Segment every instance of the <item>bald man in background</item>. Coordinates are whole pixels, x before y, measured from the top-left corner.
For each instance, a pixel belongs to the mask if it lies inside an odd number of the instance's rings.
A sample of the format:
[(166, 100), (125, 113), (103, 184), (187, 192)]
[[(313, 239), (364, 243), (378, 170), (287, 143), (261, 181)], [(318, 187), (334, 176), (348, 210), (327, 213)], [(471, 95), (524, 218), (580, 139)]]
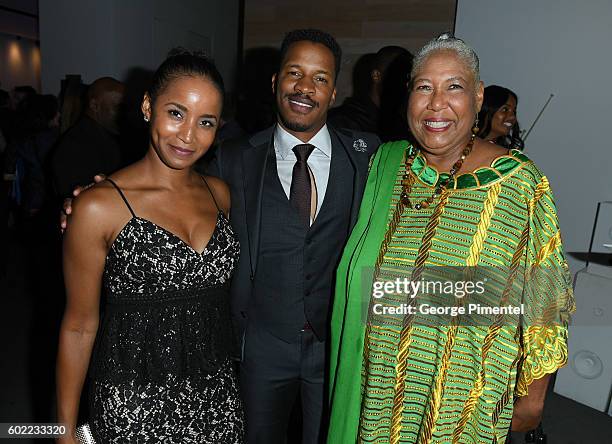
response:
[(94, 175), (101, 173), (110, 174), (123, 166), (121, 151), (117, 138), (119, 132), (118, 118), (125, 93), (125, 88), (124, 84), (110, 77), (102, 77), (93, 82), (88, 89), (87, 94), (86, 106), (82, 118), (60, 138), (53, 155), (51, 165), (55, 188), (59, 196), (64, 197), (71, 196), (74, 188), (80, 184), (88, 183)]

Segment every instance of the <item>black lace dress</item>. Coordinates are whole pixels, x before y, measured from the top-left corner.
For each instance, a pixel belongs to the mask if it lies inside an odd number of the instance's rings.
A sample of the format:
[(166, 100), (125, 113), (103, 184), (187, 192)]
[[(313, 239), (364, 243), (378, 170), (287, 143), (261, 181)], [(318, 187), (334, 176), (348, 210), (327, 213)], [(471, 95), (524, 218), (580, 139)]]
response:
[(150, 221), (136, 216), (119, 188), (112, 181), (132, 214), (132, 218), (121, 231), (112, 245), (107, 257), (104, 273), (105, 305), (90, 368), (90, 426), (97, 443), (240, 443), (243, 439), (243, 412), (236, 379), (229, 357), (232, 351), (232, 339), (228, 287), (230, 278), (239, 256), (239, 245), (224, 214), (219, 210), (213, 235), (203, 252), (198, 252), (175, 235)]

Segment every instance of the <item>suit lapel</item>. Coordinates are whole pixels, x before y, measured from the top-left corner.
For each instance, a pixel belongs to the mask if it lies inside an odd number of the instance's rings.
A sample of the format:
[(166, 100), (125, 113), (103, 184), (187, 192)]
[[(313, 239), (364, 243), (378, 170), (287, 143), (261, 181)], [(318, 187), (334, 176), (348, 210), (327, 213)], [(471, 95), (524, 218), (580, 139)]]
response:
[(362, 184), (364, 183), (364, 171), (359, 167), (359, 163), (357, 156), (363, 156), (364, 154), (356, 151), (353, 146), (354, 140), (336, 130), (328, 125), (328, 127), (334, 146), (344, 150), (349, 160), (354, 173), (354, 177), (352, 193), (351, 216), (351, 226), (355, 225), (360, 205)]
[(249, 141), (250, 146), (245, 149), (242, 154), (242, 169), (244, 176), (243, 184), (244, 190), (244, 205), (246, 216), (248, 238), (249, 244), (250, 268), (250, 276), (253, 280), (257, 266), (261, 221), (261, 209), (265, 172), (267, 164), (268, 155), (273, 146), (273, 131), (275, 126), (254, 135)]

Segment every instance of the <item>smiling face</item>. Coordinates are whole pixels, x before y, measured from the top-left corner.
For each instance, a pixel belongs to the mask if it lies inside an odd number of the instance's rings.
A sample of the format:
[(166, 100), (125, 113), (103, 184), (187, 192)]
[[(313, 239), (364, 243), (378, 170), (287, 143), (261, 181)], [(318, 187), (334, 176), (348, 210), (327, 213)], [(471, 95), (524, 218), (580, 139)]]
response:
[(517, 121), (516, 116), (517, 100), (511, 95), (509, 95), (508, 99), (504, 105), (497, 110), (491, 119), (491, 130), (486, 138), (489, 140), (493, 140), (501, 136), (507, 136), (516, 122)]
[(413, 78), (408, 107), (408, 123), (413, 134), (424, 150), (434, 154), (443, 155), (459, 152), (465, 147), (470, 138), (476, 114), (480, 109), (483, 98), (483, 86), (481, 81), (476, 84), (474, 75), (464, 62), (452, 51), (445, 50), (432, 53), (424, 62)]
[(150, 122), (150, 146), (165, 165), (173, 169), (183, 169), (191, 166), (203, 155), (207, 152), (213, 142), (220, 119), (222, 104), (222, 96), (213, 83), (206, 78), (189, 76), (182, 76), (170, 81), (152, 105), (149, 95), (145, 95), (142, 106), (143, 113)]
[(325, 125), (328, 110), (334, 102), (336, 94), (335, 83), (335, 60), (332, 51), (322, 44), (306, 41), (297, 41), (290, 46), (281, 64), (279, 72), (272, 77), (272, 87), (276, 97), (279, 123), (289, 132), (304, 142), (309, 140)]

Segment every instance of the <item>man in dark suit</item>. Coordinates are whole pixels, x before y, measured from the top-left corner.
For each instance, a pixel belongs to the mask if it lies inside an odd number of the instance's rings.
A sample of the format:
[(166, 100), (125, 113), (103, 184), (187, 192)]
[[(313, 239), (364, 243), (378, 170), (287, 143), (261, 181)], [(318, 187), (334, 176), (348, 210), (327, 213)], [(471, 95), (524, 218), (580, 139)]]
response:
[(326, 125), (327, 112), (334, 102), (336, 93), (335, 86), (342, 52), (333, 37), (318, 30), (298, 30), (288, 33), (282, 44), (280, 68), (271, 80), (278, 111), (276, 125), (252, 136), (226, 142), (219, 147), (208, 173), (219, 177), (228, 183), (231, 191), (231, 223), (241, 243), (241, 257), (232, 282), (232, 310), (239, 336), (242, 341), (241, 387), (246, 410), (248, 443), (285, 443), (290, 413), (299, 393), (302, 401), (303, 423), (303, 444), (316, 443), (323, 439), (326, 371), (326, 338), (337, 263), (357, 216), (367, 174), (369, 159), (380, 143), (376, 136), (366, 133), (338, 130)]

